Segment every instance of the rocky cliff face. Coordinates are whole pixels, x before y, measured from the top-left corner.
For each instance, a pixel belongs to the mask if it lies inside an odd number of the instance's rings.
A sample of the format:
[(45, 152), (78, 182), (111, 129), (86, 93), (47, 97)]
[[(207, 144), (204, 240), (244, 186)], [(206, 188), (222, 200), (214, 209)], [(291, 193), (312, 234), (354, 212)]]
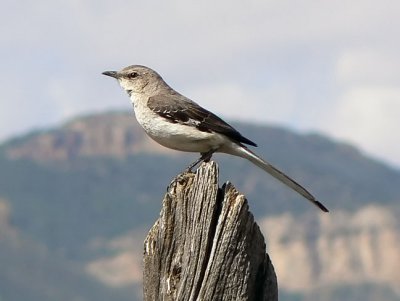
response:
[[(396, 212), (388, 208), (376, 206), (369, 206), (354, 213), (340, 212), (333, 212), (329, 214), (309, 214), (299, 217), (287, 214), (261, 220), (259, 225), (267, 241), (267, 249), (275, 268), (279, 282), (279, 286), (287, 291), (305, 293), (333, 286), (361, 284), (366, 283), (384, 284), (389, 286), (400, 295), (400, 225)], [(143, 233), (137, 241), (133, 240), (134, 235), (130, 234), (102, 245), (117, 252), (112, 256), (97, 259), (87, 264), (87, 271), (92, 275), (107, 285), (114, 287), (122, 286), (140, 282), (141, 269), (140, 265), (142, 254), (138, 250), (137, 246), (141, 246)], [(121, 241), (130, 241), (121, 245)]]
[(333, 284), (342, 285), (366, 283), (388, 284), (394, 289), (398, 289), (400, 285), (400, 223), (395, 212), (387, 208), (376, 206), (368, 206), (354, 213), (334, 212), (328, 214), (297, 217), (287, 214), (261, 220), (260, 225), (268, 241), (268, 251), (271, 257), (278, 275), (280, 286), (291, 291), (306, 291)]
[(1, 236), (7, 234), (11, 231), (12, 231), (9, 220), (10, 218), (10, 207), (7, 201), (3, 199), (0, 198), (0, 238), (1, 240)]
[(148, 153), (174, 153), (167, 149), (158, 145), (145, 135), (143, 130), (137, 124), (133, 115), (128, 113), (110, 113), (102, 115), (95, 115), (76, 119), (69, 122), (59, 129), (46, 132), (23, 139), (23, 143), (15, 142), (7, 148), (7, 153), (9, 158), (17, 159), (22, 158), (40, 161), (53, 160), (66, 160), (74, 157), (83, 156), (102, 156), (123, 157), (127, 155), (147, 152)]

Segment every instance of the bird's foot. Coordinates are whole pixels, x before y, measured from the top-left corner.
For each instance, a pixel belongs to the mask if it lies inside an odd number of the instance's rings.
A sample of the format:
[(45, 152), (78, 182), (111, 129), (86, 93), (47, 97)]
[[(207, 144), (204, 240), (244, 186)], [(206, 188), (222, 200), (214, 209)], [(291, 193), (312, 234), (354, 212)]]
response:
[(209, 162), (212, 156), (215, 151), (216, 150), (211, 150), (205, 153), (201, 153), (201, 157), (197, 160), (188, 166), (184, 171), (184, 173), (192, 173), (192, 168), (193, 168), (199, 164), (199, 163), (204, 162)]

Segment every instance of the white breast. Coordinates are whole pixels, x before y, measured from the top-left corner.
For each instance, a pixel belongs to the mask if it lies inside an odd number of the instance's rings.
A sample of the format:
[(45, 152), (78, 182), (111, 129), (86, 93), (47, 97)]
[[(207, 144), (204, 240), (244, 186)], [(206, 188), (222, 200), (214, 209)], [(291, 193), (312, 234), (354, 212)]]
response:
[(155, 113), (147, 107), (147, 101), (138, 101), (134, 98), (134, 109), (137, 120), (151, 138), (160, 144), (166, 147), (177, 150), (189, 152), (197, 152), (202, 153), (210, 151), (211, 149), (218, 150), (228, 138), (223, 135), (216, 133), (203, 132), (192, 126), (184, 125), (177, 123), (173, 123)]

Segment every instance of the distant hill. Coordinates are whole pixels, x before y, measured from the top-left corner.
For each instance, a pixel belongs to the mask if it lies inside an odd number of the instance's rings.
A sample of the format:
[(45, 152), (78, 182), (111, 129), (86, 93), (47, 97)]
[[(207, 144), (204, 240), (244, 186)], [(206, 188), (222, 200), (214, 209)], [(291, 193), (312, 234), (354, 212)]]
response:
[[(197, 154), (185, 154), (169, 150), (158, 145), (149, 139), (138, 125), (130, 112), (115, 112), (76, 118), (59, 127), (40, 132), (35, 132), (9, 141), (0, 146), (1, 158), (5, 164), (17, 165), (23, 168), (23, 164), (28, 165), (24, 174), (28, 175), (31, 168), (37, 168), (35, 175), (49, 169), (60, 176), (68, 176), (76, 172), (98, 172), (94, 169), (106, 164), (116, 165), (123, 174), (115, 173), (115, 177), (124, 176), (113, 185), (119, 185), (143, 171), (148, 180), (160, 175), (171, 176), (183, 169), (192, 161), (197, 159)], [(400, 171), (364, 155), (355, 147), (345, 143), (340, 143), (319, 134), (298, 134), (283, 128), (240, 123), (234, 125), (246, 136), (257, 142), (259, 147), (254, 150), (273, 164), (281, 168), (311, 190), (331, 208), (356, 209), (370, 202), (388, 204), (399, 201)], [(262, 214), (272, 214), (288, 210), (309, 210), (309, 205), (305, 206), (296, 194), (290, 193), (270, 177), (265, 175), (250, 163), (240, 158), (230, 158), (226, 155), (217, 155), (224, 177), (235, 182), (242, 189), (263, 208)], [(260, 196), (267, 194), (275, 197), (277, 202), (262, 205)], [(154, 163), (138, 167), (138, 164), (147, 158)], [(143, 193), (153, 197), (148, 190), (144, 188)], [(156, 168), (158, 172), (152, 173), (152, 168)]]
[(22, 233), (12, 225), (9, 214), (8, 206), (6, 200), (0, 200), (0, 301), (16, 301), (20, 300), (39, 301), (63, 301), (80, 300), (84, 301), (95, 300), (114, 300), (118, 301), (133, 300), (141, 300), (135, 298), (134, 288), (133, 284), (130, 289), (118, 290), (103, 285), (85, 273), (82, 265), (66, 260), (60, 255), (49, 251), (46, 246), (33, 241)]
[[(57, 261), (72, 262), (79, 266), (110, 255), (110, 250), (102, 248), (94, 249), (89, 247), (96, 239), (109, 240), (135, 229), (145, 229), (153, 223), (159, 213), (161, 200), (166, 188), (174, 176), (197, 158), (198, 154), (184, 154), (168, 150), (157, 145), (146, 137), (130, 112), (113, 112), (108, 113), (78, 117), (56, 128), (29, 133), (3, 143), (0, 147), (0, 198), (6, 199), (11, 209), (9, 223), (34, 242), (47, 248), (50, 260), (53, 254)], [(400, 171), (366, 156), (355, 147), (318, 134), (298, 134), (284, 128), (240, 123), (232, 123), (242, 134), (258, 143), (257, 153), (286, 172), (312, 191), (335, 215), (335, 211), (355, 213), (370, 205), (377, 205), (397, 210), (400, 198)], [(230, 181), (248, 197), (251, 209), (259, 220), (289, 214), (300, 217), (308, 214), (319, 215), (317, 209), (245, 160), (217, 154), (214, 159), (219, 163), (222, 181)], [(3, 289), (0, 280), (0, 301), (10, 301), (1, 294)], [(344, 235), (342, 230), (334, 231), (328, 235)], [(0, 252), (0, 258), (6, 251), (9, 257), (14, 253), (4, 250)], [(0, 279), (7, 276), (0, 268)], [(396, 225), (392, 226), (391, 233), (396, 233)], [(301, 226), (305, 220), (295, 220)], [(285, 236), (288, 242), (295, 238)], [(305, 245), (309, 237), (303, 238)], [(44, 273), (55, 273), (45, 269)]]

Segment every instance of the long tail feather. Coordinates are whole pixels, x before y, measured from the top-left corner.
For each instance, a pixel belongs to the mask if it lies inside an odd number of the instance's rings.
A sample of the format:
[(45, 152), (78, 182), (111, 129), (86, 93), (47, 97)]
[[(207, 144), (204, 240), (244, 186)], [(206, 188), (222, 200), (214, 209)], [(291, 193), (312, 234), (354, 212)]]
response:
[(289, 187), (301, 195), (324, 212), (328, 212), (330, 211), (309, 192), (302, 186), (294, 180), (276, 168), (269, 163), (262, 159), (246, 147), (242, 145), (235, 149), (234, 154), (249, 160), (254, 164), (268, 173)]

